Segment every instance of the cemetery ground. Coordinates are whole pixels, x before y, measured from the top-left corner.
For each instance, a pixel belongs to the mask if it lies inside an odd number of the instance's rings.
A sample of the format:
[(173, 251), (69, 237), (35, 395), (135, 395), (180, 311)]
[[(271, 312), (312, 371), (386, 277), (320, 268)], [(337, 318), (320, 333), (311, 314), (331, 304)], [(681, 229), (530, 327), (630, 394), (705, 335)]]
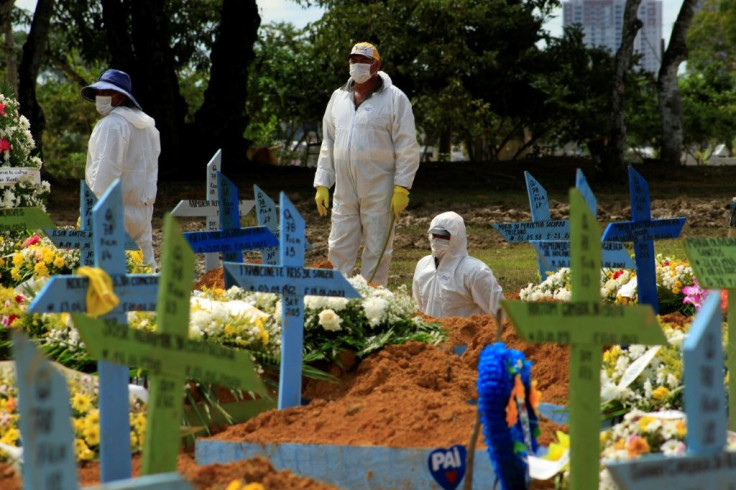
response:
[[(367, 357), (356, 367), (347, 356), (341, 366), (322, 366), (341, 378), (341, 384), (306, 381), (303, 395), (313, 401), (309, 405), (281, 412), (271, 412), (247, 423), (229, 428), (214, 437), (225, 440), (247, 440), (255, 442), (287, 442), (383, 445), (395, 447), (447, 447), (453, 444), (467, 444), (472, 429), (475, 407), (466, 402), (475, 398), (475, 379), (479, 354), (483, 346), (495, 338), (495, 321), (487, 315), (443, 320), (449, 339), (438, 347), (415, 343), (391, 346)], [(428, 253), (427, 228), (432, 217), (447, 210), (457, 211), (467, 222), (469, 253), (490, 265), (508, 297), (518, 297), (518, 290), (537, 278), (537, 262), (530, 244), (507, 244), (490, 223), (531, 220), (523, 173), (528, 170), (549, 192), (552, 220), (569, 218), (568, 189), (574, 185), (576, 168), (582, 168), (598, 201), (598, 220), (602, 230), (607, 222), (630, 220), (628, 182), (602, 182), (595, 179), (593, 164), (586, 160), (556, 159), (497, 163), (434, 163), (421, 165), (410, 198), (410, 205), (398, 223), (389, 288), (410, 284), (417, 259)], [(736, 167), (665, 167), (648, 162), (635, 168), (650, 184), (653, 218), (687, 217), (681, 239), (655, 242), (655, 252), (685, 258), (683, 238), (698, 236), (727, 236), (728, 204), (736, 193)], [(250, 199), (254, 183), (275, 199), (280, 191), (286, 192), (306, 221), (306, 234), (314, 249), (307, 251), (307, 265), (325, 263), (330, 219), (320, 218), (316, 212), (312, 184), (314, 169), (295, 167), (254, 167), (237, 171), (223, 170), (240, 189), (240, 199)], [(534, 364), (533, 375), (537, 380), (545, 402), (565, 404), (567, 396), (567, 347), (545, 344), (534, 345), (519, 341), (510, 323), (504, 322), (503, 339), (513, 348), (521, 349)], [(154, 222), (155, 244), (159, 247), (163, 215), (183, 199), (198, 199), (205, 195), (204, 172), (199, 181), (160, 182)], [(58, 226), (75, 224), (78, 214), (78, 182), (54, 182), (48, 211)], [(201, 489), (214, 482), (225, 483), (238, 475), (221, 476), (222, 469), (197, 468), (185, 452), (180, 456), (179, 469), (192, 481), (202, 480)], [(184, 231), (204, 229), (203, 218), (179, 219)], [(551, 443), (556, 425), (546, 422), (540, 442), (544, 445)], [(453, 353), (452, 346), (467, 345), (467, 351), (460, 356)], [(86, 468), (88, 483), (95, 481), (95, 467)], [(243, 226), (256, 225), (252, 214), (242, 219)], [(680, 324), (683, 320), (673, 313), (666, 321)], [(202, 276), (202, 262), (199, 258), (195, 280)], [(317, 488), (292, 486), (287, 488)]]

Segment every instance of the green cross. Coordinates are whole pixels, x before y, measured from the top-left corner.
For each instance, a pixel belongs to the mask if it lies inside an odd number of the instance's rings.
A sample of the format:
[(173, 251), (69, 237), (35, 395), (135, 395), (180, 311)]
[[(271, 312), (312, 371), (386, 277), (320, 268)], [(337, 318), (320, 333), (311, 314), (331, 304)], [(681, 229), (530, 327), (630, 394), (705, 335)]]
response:
[(723, 289), (728, 291), (727, 317), (729, 321), (727, 345), (726, 365), (728, 373), (728, 428), (732, 431), (736, 430), (736, 322), (732, 320), (736, 319), (736, 238), (705, 237), (703, 238), (689, 238), (685, 240), (685, 249), (691, 266), (701, 287), (705, 289)]
[(570, 345), (570, 370), (569, 407), (571, 488), (582, 490), (598, 488), (599, 465), (600, 399), (600, 371), (602, 359), (602, 346), (612, 344), (639, 344), (654, 345), (667, 343), (650, 305), (618, 306), (601, 304), (600, 287), (601, 261), (600, 229), (578, 189), (570, 189), (571, 302), (567, 303), (529, 303), (518, 301), (503, 301), (502, 305), (523, 340), (538, 343), (551, 342)]
[(181, 437), (180, 433), (183, 405), (183, 387), (188, 378), (254, 392), (265, 395), (266, 390), (257, 374), (250, 355), (246, 352), (188, 338), (191, 285), (193, 281), (194, 254), (179, 230), (174, 218), (166, 215), (163, 238), (162, 270), (158, 291), (157, 315), (158, 333), (132, 329), (126, 326), (77, 314), (72, 315), (76, 326), (91, 356), (110, 362), (146, 368), (150, 375), (150, 393), (143, 453), (142, 475), (175, 471)]

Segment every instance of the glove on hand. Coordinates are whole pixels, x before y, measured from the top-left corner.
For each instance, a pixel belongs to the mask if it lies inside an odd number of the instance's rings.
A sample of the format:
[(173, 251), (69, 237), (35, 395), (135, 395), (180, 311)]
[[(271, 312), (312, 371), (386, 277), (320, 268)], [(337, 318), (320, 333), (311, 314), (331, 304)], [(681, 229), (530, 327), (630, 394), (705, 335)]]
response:
[(399, 186), (395, 186), (393, 196), (391, 202), (391, 210), (394, 214), (396, 220), (398, 220), (401, 212), (405, 210), (409, 202), (409, 190), (403, 187)]
[(316, 205), (320, 216), (326, 216), (329, 205), (329, 189), (324, 186), (317, 186), (317, 190), (315, 198)]

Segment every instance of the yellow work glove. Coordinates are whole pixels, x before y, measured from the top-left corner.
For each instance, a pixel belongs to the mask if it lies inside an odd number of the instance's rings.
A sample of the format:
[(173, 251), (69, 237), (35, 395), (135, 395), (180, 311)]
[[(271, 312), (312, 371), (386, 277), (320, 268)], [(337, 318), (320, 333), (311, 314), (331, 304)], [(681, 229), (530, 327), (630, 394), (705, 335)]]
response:
[(86, 266), (82, 266), (77, 271), (78, 274), (89, 278), (89, 286), (86, 297), (86, 311), (89, 316), (96, 317), (103, 315), (109, 312), (119, 304), (119, 298), (113, 293), (112, 281), (110, 277), (103, 269)]
[(324, 186), (317, 186), (317, 190), (316, 194), (315, 199), (320, 216), (326, 216), (329, 205), (329, 189)]
[(401, 212), (405, 210), (409, 202), (409, 190), (403, 187), (399, 186), (395, 186), (393, 196), (391, 202), (391, 210), (394, 214), (396, 220), (398, 220)]

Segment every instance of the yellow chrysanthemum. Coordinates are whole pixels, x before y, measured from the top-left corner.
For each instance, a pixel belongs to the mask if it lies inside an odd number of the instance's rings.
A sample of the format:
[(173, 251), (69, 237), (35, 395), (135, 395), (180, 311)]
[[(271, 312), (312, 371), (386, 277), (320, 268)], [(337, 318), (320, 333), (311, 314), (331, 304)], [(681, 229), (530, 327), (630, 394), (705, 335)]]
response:
[(14, 427), (9, 427), (5, 432), (0, 438), (0, 442), (10, 445), (15, 446), (17, 442), (20, 437), (20, 432), (18, 428)]
[(50, 249), (46, 248), (42, 249), (42, 259), (45, 264), (50, 264), (54, 261), (55, 255), (54, 251)]
[(255, 323), (259, 330), (259, 336), (261, 340), (264, 345), (268, 343), (269, 341), (269, 334), (265, 327), (263, 319), (259, 318), (255, 320)]
[(35, 276), (39, 278), (42, 277), (48, 277), (49, 273), (45, 263), (43, 262), (37, 262), (34, 267), (34, 272)]
[(658, 401), (662, 401), (666, 399), (669, 395), (670, 391), (667, 387), (663, 386), (659, 386), (652, 391), (652, 398)]
[(13, 267), (10, 272), (11, 274), (11, 278), (14, 280), (19, 280), (21, 276), (20, 277), (20, 272), (19, 268), (15, 267)]
[(62, 268), (65, 264), (64, 258), (60, 256), (56, 256), (54, 260), (53, 261), (53, 265), (57, 268)]
[(75, 393), (72, 399), (71, 405), (73, 409), (79, 412), (85, 413), (90, 409), (92, 405), (91, 401), (89, 397), (83, 394), (79, 393)]
[(99, 425), (95, 424), (87, 424), (83, 431), (83, 436), (88, 445), (93, 446), (98, 446), (100, 441), (100, 434)]
[(6, 266), (5, 265), (5, 259), (2, 257), (0, 257), (0, 267)]
[(87, 445), (82, 439), (76, 438), (75, 441), (75, 453), (78, 460), (84, 461), (88, 461), (94, 459), (95, 454)]
[(651, 423), (656, 419), (653, 417), (649, 416), (645, 416), (640, 419), (639, 424), (641, 430), (645, 432), (650, 423)]
[(24, 258), (22, 254), (16, 251), (13, 255), (12, 261), (14, 266), (19, 267), (24, 262)]

